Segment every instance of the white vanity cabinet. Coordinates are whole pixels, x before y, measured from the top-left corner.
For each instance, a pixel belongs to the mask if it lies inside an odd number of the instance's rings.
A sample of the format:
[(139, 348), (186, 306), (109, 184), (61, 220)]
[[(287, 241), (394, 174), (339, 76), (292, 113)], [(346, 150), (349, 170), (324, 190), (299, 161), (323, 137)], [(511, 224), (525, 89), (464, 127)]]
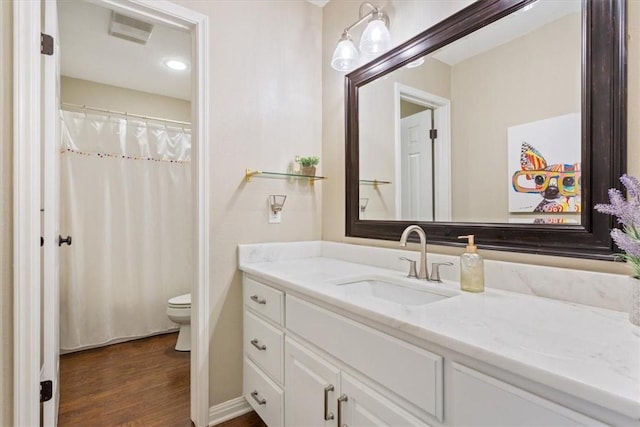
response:
[[(554, 402), (555, 391), (538, 393), (547, 386), (515, 380), (512, 373), (497, 371), (490, 376), (480, 371), (483, 363), (441, 347), (440, 355), (404, 341), (303, 299), (258, 282), (244, 275), (244, 396), (269, 427), (284, 426), (288, 427), (443, 426), (603, 426), (602, 422)], [(582, 410), (612, 425), (626, 426), (635, 421), (590, 408), (577, 398), (564, 396), (565, 405)], [(539, 390), (534, 393), (524, 389)]]
[[(299, 337), (314, 347), (326, 353), (340, 369), (341, 383), (346, 383), (347, 390), (355, 390), (355, 394), (360, 398), (342, 404), (348, 408), (348, 413), (359, 419), (364, 413), (352, 409), (370, 406), (371, 415), (379, 412), (380, 419), (385, 419), (383, 414), (388, 413), (389, 425), (394, 425), (404, 419), (401, 425), (423, 425), (434, 419), (442, 420), (443, 410), (443, 357), (412, 345), (299, 298), (286, 295), (286, 332)], [(370, 385), (359, 387), (359, 381), (353, 378), (356, 374)], [(390, 410), (384, 412), (376, 411), (386, 405)], [(337, 396), (345, 394), (350, 398), (344, 388)], [(287, 375), (285, 387), (287, 392), (289, 384)], [(414, 417), (423, 421), (413, 421)]]
[(243, 284), (244, 322), (243, 338), (244, 342), (243, 389), (243, 396), (269, 427), (284, 426), (284, 393), (283, 389), (284, 379), (283, 357), (284, 347), (284, 334), (282, 330), (284, 311), (284, 293), (245, 277)]
[(377, 425), (400, 426), (429, 426), (426, 420), (442, 416), (442, 358), (436, 355), (300, 299), (287, 295), (280, 291), (245, 276), (243, 283), (244, 321), (244, 365), (243, 396), (269, 427), (286, 426), (291, 427), (338, 426), (338, 421), (351, 427)]

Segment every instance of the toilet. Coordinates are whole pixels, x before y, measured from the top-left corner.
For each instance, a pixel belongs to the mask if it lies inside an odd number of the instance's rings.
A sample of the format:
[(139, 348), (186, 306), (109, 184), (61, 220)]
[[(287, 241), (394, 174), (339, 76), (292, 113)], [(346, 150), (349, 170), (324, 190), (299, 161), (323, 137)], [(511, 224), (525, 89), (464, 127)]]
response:
[(191, 307), (191, 293), (174, 297), (168, 300), (167, 311), (167, 315), (170, 320), (180, 325), (179, 333), (175, 348), (176, 351), (190, 351), (190, 335)]

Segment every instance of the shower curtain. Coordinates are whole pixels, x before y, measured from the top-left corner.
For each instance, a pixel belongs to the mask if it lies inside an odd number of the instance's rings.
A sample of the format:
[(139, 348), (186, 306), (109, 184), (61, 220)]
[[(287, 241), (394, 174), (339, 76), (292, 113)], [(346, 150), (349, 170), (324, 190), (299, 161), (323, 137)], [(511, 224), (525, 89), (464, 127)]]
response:
[(190, 292), (192, 279), (193, 232), (190, 154), (191, 130), (127, 118), (82, 112), (62, 111), (61, 142), (61, 234), (73, 236), (73, 245), (60, 248), (60, 345), (63, 352), (72, 351), (154, 334), (177, 327), (166, 316), (166, 307), (168, 298)]

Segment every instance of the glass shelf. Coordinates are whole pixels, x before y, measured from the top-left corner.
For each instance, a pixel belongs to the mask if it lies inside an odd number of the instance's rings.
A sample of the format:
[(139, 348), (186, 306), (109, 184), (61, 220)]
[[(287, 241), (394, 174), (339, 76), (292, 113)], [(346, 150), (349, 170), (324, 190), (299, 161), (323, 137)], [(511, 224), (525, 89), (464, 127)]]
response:
[(245, 174), (245, 178), (246, 182), (250, 182), (253, 177), (269, 178), (276, 179), (307, 179), (312, 186), (315, 181), (327, 179), (327, 177), (321, 176), (315, 176), (298, 174), (290, 173), (272, 172), (246, 169)]
[(389, 181), (385, 181), (374, 179), (372, 180), (361, 180), (359, 181), (360, 185), (373, 185), (374, 189), (376, 189), (377, 190), (379, 185), (390, 184), (392, 183)]

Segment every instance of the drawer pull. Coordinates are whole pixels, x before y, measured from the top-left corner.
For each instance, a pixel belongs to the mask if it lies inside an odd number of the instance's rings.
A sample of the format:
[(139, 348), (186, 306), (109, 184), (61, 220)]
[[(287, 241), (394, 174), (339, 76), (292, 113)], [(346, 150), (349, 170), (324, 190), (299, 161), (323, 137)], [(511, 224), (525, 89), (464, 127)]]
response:
[(260, 345), (258, 339), (254, 339), (250, 341), (251, 344), (260, 351), (263, 351), (267, 349), (266, 345), (262, 344), (263, 345)]
[(266, 399), (258, 397), (258, 391), (254, 391), (250, 393), (252, 397), (259, 405), (263, 405), (267, 403), (266, 400)]
[(332, 412), (328, 412), (328, 393), (334, 391), (334, 386), (331, 384), (324, 388), (324, 419), (325, 421), (332, 420), (334, 419), (334, 415)]
[(262, 298), (261, 298), (257, 295), (253, 295), (249, 298), (258, 304), (266, 304), (266, 299)]
[(342, 402), (346, 402), (348, 401), (348, 397), (346, 394), (342, 394), (337, 400), (337, 427), (348, 427), (346, 424), (342, 424)]

